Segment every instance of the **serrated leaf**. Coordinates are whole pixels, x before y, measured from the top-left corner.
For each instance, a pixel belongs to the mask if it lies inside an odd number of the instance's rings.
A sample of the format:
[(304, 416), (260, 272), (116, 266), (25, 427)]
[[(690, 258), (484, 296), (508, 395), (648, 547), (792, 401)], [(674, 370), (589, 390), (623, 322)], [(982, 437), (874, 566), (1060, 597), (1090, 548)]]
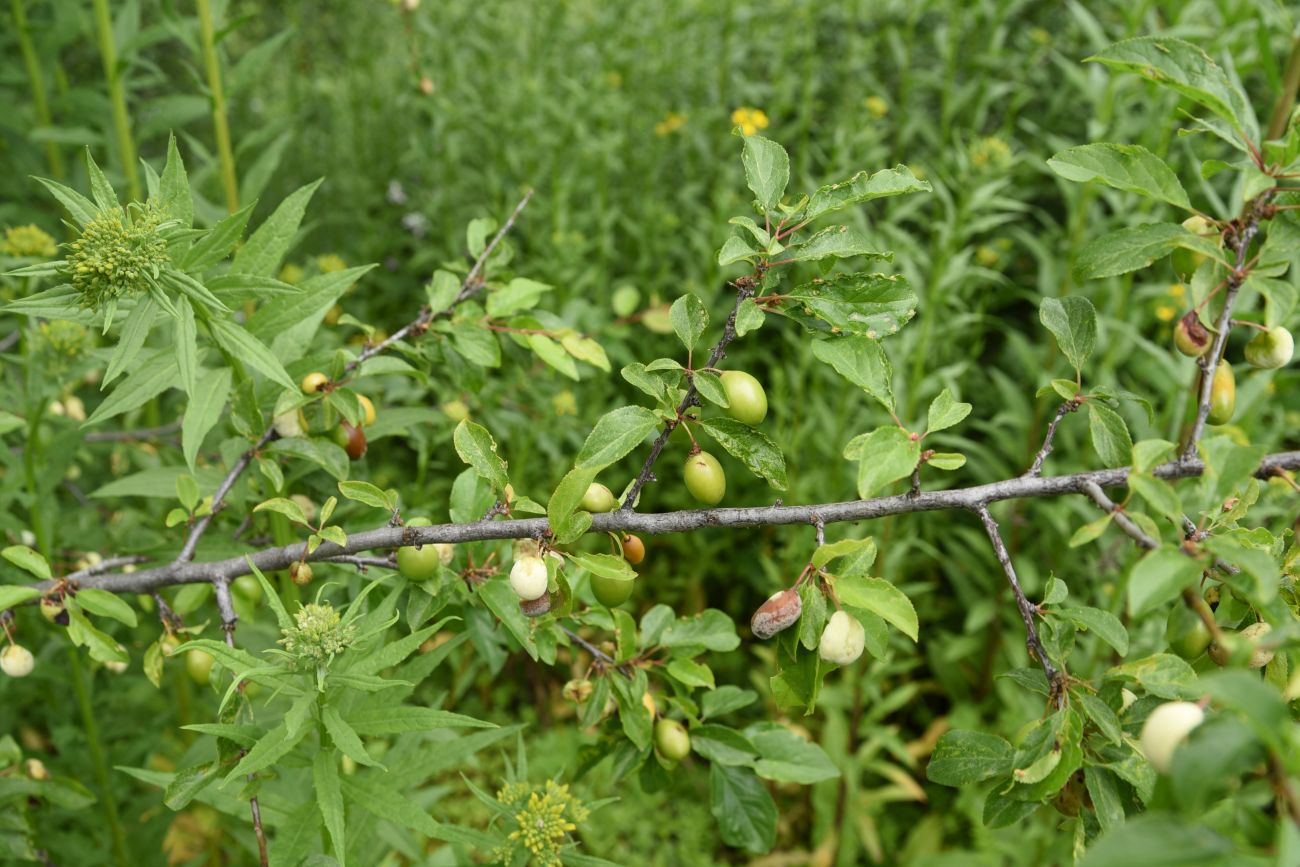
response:
[(1044, 298), (1040, 307), (1040, 320), (1056, 338), (1062, 352), (1077, 371), (1081, 370), (1094, 348), (1096, 335), (1096, 312), (1091, 302), (1079, 296), (1068, 296), (1063, 298)]
[(5, 547), (0, 553), (6, 560), (42, 580), (52, 580), (52, 575), (50, 567), (44, 556), (29, 546), (22, 544)]
[(843, 377), (860, 388), (892, 412), (894, 408), (894, 398), (892, 392), (892, 380), (893, 372), (888, 358), (877, 341), (866, 337), (840, 337), (813, 341), (813, 355), (819, 360), (830, 365)]
[(864, 576), (853, 578), (840, 577), (834, 581), (835, 590), (841, 604), (872, 612), (897, 628), (915, 642), (918, 638), (919, 623), (914, 607), (906, 595), (891, 583), (885, 579)]
[(1177, 223), (1152, 223), (1112, 231), (1090, 242), (1080, 251), (1072, 268), (1073, 277), (1079, 281), (1122, 275), (1148, 266), (1179, 248), (1189, 249), (1215, 259), (1221, 258), (1222, 253), (1214, 243), (1193, 233)]
[(593, 469), (598, 472), (618, 461), (642, 443), (649, 434), (657, 428), (660, 419), (652, 412), (641, 406), (627, 406), (612, 411), (602, 416), (586, 439), (575, 461), (575, 467)]
[(910, 168), (901, 164), (891, 169), (880, 170), (873, 174), (863, 171), (844, 181), (821, 187), (811, 197), (801, 216), (802, 220), (809, 221), (850, 206), (881, 198), (931, 190), (931, 185), (926, 181), (917, 178)]
[(893, 252), (875, 250), (865, 235), (858, 230), (847, 226), (832, 226), (818, 231), (803, 242), (791, 246), (782, 253), (782, 259), (793, 262), (804, 261), (815, 261), (831, 257), (844, 258), (855, 256), (867, 256), (874, 260), (893, 261)]
[(376, 486), (370, 483), (362, 481), (343, 481), (338, 483), (338, 488), (341, 494), (347, 499), (377, 508), (391, 511), (394, 505), (388, 495)]
[(845, 447), (844, 458), (858, 462), (857, 487), (859, 496), (865, 500), (887, 485), (909, 476), (916, 467), (920, 454), (920, 445), (908, 432), (896, 427), (883, 427), (855, 438)]
[(738, 459), (754, 474), (764, 479), (776, 490), (786, 490), (787, 480), (784, 456), (778, 446), (762, 432), (734, 419), (721, 417), (701, 420), (698, 426), (729, 453)]
[(1128, 582), (1128, 605), (1131, 616), (1138, 617), (1175, 598), (1183, 589), (1193, 586), (1200, 578), (1205, 565), (1200, 560), (1185, 554), (1177, 547), (1166, 544), (1145, 554), (1132, 568)]
[(1126, 422), (1117, 412), (1094, 400), (1087, 403), (1092, 441), (1095, 448), (1104, 465), (1112, 468), (1125, 466), (1130, 456), (1132, 448), (1132, 441)]
[(522, 311), (534, 309), (545, 293), (552, 291), (552, 286), (528, 278), (516, 277), (506, 285), (489, 293), (485, 303), (486, 312), (490, 317), (497, 318), (509, 316)]
[(1046, 162), (1057, 175), (1079, 182), (1096, 180), (1121, 190), (1138, 193), (1188, 210), (1192, 208), (1186, 193), (1173, 170), (1161, 159), (1140, 145), (1094, 143), (1067, 149), (1058, 153)]
[(748, 135), (743, 138), (742, 162), (748, 186), (753, 193), (760, 210), (765, 213), (775, 208), (784, 194), (789, 178), (789, 158), (784, 148), (778, 143), (758, 135)]
[(810, 331), (858, 335), (879, 339), (895, 333), (916, 315), (917, 298), (908, 281), (902, 276), (860, 272), (815, 279), (792, 289), (782, 295), (780, 303), (767, 308), (768, 312), (780, 314), (797, 322)]
[(1010, 773), (1014, 754), (1011, 744), (999, 736), (989, 733), (957, 729), (947, 732), (940, 737), (926, 769), (927, 778), (932, 782), (945, 786), (960, 787)]
[(191, 398), (182, 420), (182, 449), (187, 464), (191, 471), (195, 470), (197, 454), (205, 437), (221, 418), (230, 393), (232, 370), (226, 366), (205, 372), (199, 381), (196, 391)]
[(77, 604), (90, 613), (111, 618), (131, 627), (135, 627), (137, 623), (136, 614), (129, 604), (115, 594), (96, 588), (85, 588), (78, 591), (75, 596)]
[(509, 482), (506, 470), (506, 463), (496, 452), (496, 444), (490, 433), (483, 427), (464, 418), (456, 427), (453, 438), (456, 451), (462, 460), (473, 468), (485, 481), (502, 491)]
[(685, 347), (689, 351), (694, 349), (700, 337), (707, 328), (709, 317), (702, 301), (697, 296), (689, 293), (678, 298), (670, 307), (669, 318), (675, 332)]
[(226, 353), (235, 358), (242, 360), (275, 382), (290, 390), (297, 389), (297, 385), (288, 375), (281, 363), (266, 345), (242, 327), (228, 320), (213, 317), (208, 323), (214, 338)]
[(253, 233), (235, 256), (231, 266), (232, 272), (269, 276), (278, 268), (297, 232), (308, 203), (321, 181), (317, 180), (300, 188), (285, 198), (271, 215)]
[(954, 398), (949, 389), (945, 388), (930, 404), (927, 417), (927, 433), (932, 433), (953, 427), (958, 424), (968, 416), (972, 409), (972, 404), (958, 401)]
[(256, 505), (252, 511), (256, 513), (266, 511), (273, 512), (283, 515), (293, 522), (306, 526), (311, 526), (301, 506), (296, 501), (286, 498), (272, 498)]

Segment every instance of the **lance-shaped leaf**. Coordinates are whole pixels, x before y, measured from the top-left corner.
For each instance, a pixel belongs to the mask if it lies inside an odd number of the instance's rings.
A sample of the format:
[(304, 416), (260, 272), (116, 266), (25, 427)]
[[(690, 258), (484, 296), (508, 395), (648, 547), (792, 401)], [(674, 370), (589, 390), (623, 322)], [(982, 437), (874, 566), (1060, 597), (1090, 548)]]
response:
[(1174, 172), (1165, 162), (1145, 148), (1138, 145), (1095, 143), (1063, 150), (1048, 160), (1048, 165), (1057, 174), (1067, 179), (1082, 182), (1096, 180), (1121, 190), (1139, 193), (1190, 210), (1191, 206), (1186, 193)]
[(302, 187), (286, 198), (249, 238), (236, 255), (230, 268), (234, 272), (268, 276), (275, 272), (293, 240), (306, 209), (307, 204), (322, 180), (318, 180)]
[(778, 313), (796, 321), (809, 330), (861, 335), (875, 339), (895, 333), (915, 315), (917, 298), (908, 281), (903, 276), (868, 273), (853, 273), (815, 280), (798, 286), (781, 296), (780, 302), (767, 308), (768, 312)]

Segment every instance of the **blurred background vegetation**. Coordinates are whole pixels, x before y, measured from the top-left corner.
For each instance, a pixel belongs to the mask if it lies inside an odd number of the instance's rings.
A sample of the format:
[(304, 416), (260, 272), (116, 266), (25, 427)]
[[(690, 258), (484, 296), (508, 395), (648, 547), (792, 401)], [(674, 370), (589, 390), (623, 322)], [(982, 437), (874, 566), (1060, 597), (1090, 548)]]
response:
[[(501, 443), (519, 490), (543, 501), (600, 413), (638, 398), (616, 370), (676, 350), (660, 325), (662, 306), (688, 290), (702, 296), (718, 322), (730, 302), (715, 254), (747, 200), (733, 125), (751, 125), (790, 149), (794, 190), (905, 162), (934, 185), (934, 193), (875, 203), (852, 214), (918, 288), (919, 319), (889, 344), (904, 421), (916, 422), (944, 385), (976, 406), (970, 421), (939, 440), (969, 455), (967, 467), (925, 485), (973, 485), (1021, 473), (1029, 462), (1058, 399), (1034, 392), (1066, 369), (1036, 317), (1040, 297), (1086, 292), (1102, 316), (1095, 381), (1133, 390), (1153, 402), (1153, 420), (1135, 403), (1124, 408), (1136, 438), (1179, 436), (1193, 364), (1170, 351), (1171, 325), (1188, 306), (1167, 262), (1122, 279), (1072, 286), (1068, 266), (1081, 243), (1118, 226), (1162, 217), (1128, 194), (1059, 180), (1044, 163), (1058, 149), (1094, 140), (1140, 143), (1176, 165), (1197, 207), (1222, 217), (1234, 211), (1229, 191), (1199, 177), (1170, 95), (1080, 61), (1116, 39), (1154, 33), (1184, 36), (1234, 68), (1263, 118), (1272, 110), (1295, 22), (1283, 4), (1253, 0), (1142, 0), (1043, 3), (1032, 0), (667, 0), (658, 3), (317, 0), (212, 4), (241, 206), (260, 200), (259, 217), (296, 187), (323, 176), (284, 280), (373, 261), (382, 264), (345, 297), (341, 320), (318, 338), (327, 349), (364, 333), (352, 320), (390, 331), (414, 316), (433, 267), (465, 258), (465, 223), (478, 216), (503, 218), (527, 187), (537, 192), (512, 236), (517, 271), (557, 287), (546, 306), (602, 342), (616, 372), (568, 380), (518, 350), (490, 377), (450, 356), (428, 383), (397, 377), (375, 392), (382, 412), (413, 407), (415, 425), (375, 442), (356, 476), (399, 488), (414, 510), (444, 520), (450, 484), (460, 469), (444, 404), (459, 400)], [(1017, 616), (982, 532), (973, 517), (916, 515), (858, 528), (882, 541), (879, 569), (918, 603), (920, 648), (899, 639), (892, 656), (831, 677), (816, 716), (789, 722), (809, 730), (844, 768), (844, 779), (776, 792), (782, 813), (777, 853), (754, 864), (1042, 864), (1067, 862), (1071, 843), (1046, 811), (1010, 829), (983, 830), (979, 794), (930, 786), (917, 766), (946, 724), (1013, 732), (1042, 711), (1038, 698), (996, 676), (1027, 663)], [(88, 145), (122, 191), (129, 186), (91, 3), (13, 0), (0, 48), (0, 228), (34, 223), (61, 239), (59, 217), (30, 174), (86, 188), (78, 149)], [(199, 19), (190, 5), (140, 0), (112, 5), (112, 33), (133, 148), (157, 166), (176, 132), (209, 223), (227, 210)], [(852, 498), (853, 470), (839, 451), (882, 413), (812, 358), (791, 324), (772, 322), (734, 345), (726, 364), (753, 372), (768, 385), (769, 431), (789, 456), (791, 504)], [(712, 605), (741, 619), (807, 561), (812, 531), (709, 531), (651, 540), (634, 608), (665, 601), (684, 613)], [(620, 796), (581, 831), (588, 852), (638, 866), (749, 863), (716, 842), (703, 773), (677, 773), (670, 792), (644, 793), (601, 768), (574, 784), (585, 797)], [(529, 723), (535, 774), (572, 773), (584, 733), (559, 691), (568, 676), (515, 658), (466, 659), (445, 678), (466, 713)], [(1031, 599), (1053, 571), (1080, 601), (1120, 611), (1115, 587), (1135, 549), (1121, 536), (1063, 555), (1072, 530), (1095, 515), (1081, 498), (1006, 505), (998, 514)], [(92, 496), (106, 482), (180, 459), (178, 448), (79, 443), (96, 468), (61, 492), (58, 546), (69, 556), (156, 544), (169, 501)], [(114, 765), (173, 767), (187, 748), (175, 725), (212, 712), (177, 671), (159, 693), (144, 680), (96, 680), (95, 710)], [(157, 852), (165, 839), (176, 863), (205, 863), (218, 848), (248, 853), (195, 811), (175, 817), (152, 790), (120, 774), (114, 778), (135, 852)], [(0, 732), (21, 728), (71, 774), (85, 754), (71, 698), (56, 690), (0, 709)], [(1250, 372), (1238, 382), (1241, 434), (1296, 447), (1295, 372)], [(751, 642), (711, 660), (720, 681), (766, 690), (765, 647)], [(1097, 466), (1081, 415), (1065, 421), (1048, 472)], [(690, 505), (671, 469), (686, 453), (674, 442), (641, 508), (661, 511)], [(731, 461), (729, 505), (770, 503), (773, 493)], [(428, 790), (435, 813), (474, 818), (452, 773)], [(103, 832), (90, 816), (53, 812), (49, 825), (92, 842)], [(4, 486), (0, 528), (12, 537), (26, 526), (16, 492)], [(165, 422), (181, 412), (181, 403), (142, 407), (124, 426)], [(293, 481), (293, 490), (322, 501), (334, 484), (321, 472)], [(501, 763), (484, 753), (477, 775), (492, 786)], [(634, 288), (637, 302), (615, 310), (615, 291)], [(1134, 645), (1161, 646), (1161, 635), (1135, 633)], [(100, 398), (89, 384), (78, 393), (89, 411)], [(211, 557), (241, 550), (212, 539)]]

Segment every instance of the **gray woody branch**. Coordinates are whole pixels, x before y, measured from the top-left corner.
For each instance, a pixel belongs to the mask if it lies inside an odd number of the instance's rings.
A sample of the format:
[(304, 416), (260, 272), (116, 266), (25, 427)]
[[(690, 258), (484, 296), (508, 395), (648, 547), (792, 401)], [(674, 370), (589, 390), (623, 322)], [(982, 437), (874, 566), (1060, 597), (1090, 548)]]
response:
[[(1129, 469), (1119, 468), (1048, 477), (1021, 477), (973, 487), (804, 506), (774, 506), (686, 510), (666, 513), (641, 513), (624, 510), (594, 515), (589, 532), (623, 531), (655, 535), (690, 531), (711, 527), (748, 527), (853, 522), (909, 513), (948, 510), (975, 511), (997, 501), (1085, 493), (1088, 482), (1102, 488), (1124, 486)], [(541, 537), (550, 532), (546, 518), (538, 518), (415, 527), (382, 527), (350, 535), (346, 546), (325, 542), (308, 559), (315, 562), (368, 551), (414, 545)], [(289, 545), (264, 549), (247, 555), (218, 561), (177, 563), (137, 572), (87, 576), (79, 585), (119, 592), (146, 592), (165, 586), (226, 580), (251, 572), (250, 562), (263, 572), (283, 569), (302, 555), (301, 541)], [(1300, 470), (1300, 450), (1265, 456), (1255, 475), (1266, 479), (1282, 470)], [(1167, 462), (1153, 470), (1156, 477), (1169, 480), (1197, 476), (1205, 469), (1199, 460)]]

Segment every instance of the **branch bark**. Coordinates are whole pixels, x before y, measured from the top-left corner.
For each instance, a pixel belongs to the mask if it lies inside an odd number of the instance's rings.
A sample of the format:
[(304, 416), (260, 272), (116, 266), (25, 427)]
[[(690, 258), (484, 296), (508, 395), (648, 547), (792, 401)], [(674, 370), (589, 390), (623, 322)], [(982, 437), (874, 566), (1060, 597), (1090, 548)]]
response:
[(1037, 453), (1031, 467), (1025, 472), (1024, 477), (1035, 477), (1040, 475), (1044, 462), (1053, 449), (1055, 435), (1060, 424), (1066, 415), (1077, 410), (1081, 404), (1076, 398), (1064, 402), (1059, 408), (1047, 430), (1043, 445)]
[[(596, 515), (588, 532), (620, 531), (653, 535), (691, 531), (708, 527), (748, 527), (823, 524), (861, 521), (907, 513), (952, 510), (974, 511), (991, 503), (1004, 500), (1077, 494), (1088, 481), (1102, 488), (1124, 486), (1129, 469), (1116, 468), (1060, 476), (1011, 479), (972, 487), (814, 505), (700, 509), (661, 513), (641, 513), (625, 509)], [(346, 547), (325, 541), (307, 560), (320, 561), (377, 550), (414, 545), (541, 537), (550, 531), (545, 518), (534, 518), (399, 528), (386, 526), (350, 535)], [(226, 580), (251, 572), (253, 566), (263, 571), (285, 569), (303, 553), (302, 541), (265, 549), (240, 557), (201, 563), (180, 562), (136, 572), (89, 576), (78, 584), (117, 592), (147, 592), (166, 586)], [(1263, 479), (1280, 470), (1300, 470), (1300, 450), (1269, 455), (1263, 459), (1255, 475)], [(1170, 480), (1201, 475), (1204, 468), (1200, 460), (1178, 460), (1161, 465), (1153, 470), (1155, 477)], [(51, 581), (36, 586), (49, 589)]]
[(1053, 707), (1058, 708), (1063, 706), (1067, 683), (1064, 671), (1058, 670), (1049, 658), (1040, 641), (1035, 622), (1038, 613), (1037, 609), (1026, 597), (1020, 585), (1008, 551), (1002, 539), (998, 525), (991, 515), (986, 505), (982, 504), (973, 509), (982, 521), (997, 558), (1016, 599), (1018, 609), (1027, 631), (1026, 642), (1031, 658), (1036, 658), (1043, 670), (1049, 686), (1049, 699)]

